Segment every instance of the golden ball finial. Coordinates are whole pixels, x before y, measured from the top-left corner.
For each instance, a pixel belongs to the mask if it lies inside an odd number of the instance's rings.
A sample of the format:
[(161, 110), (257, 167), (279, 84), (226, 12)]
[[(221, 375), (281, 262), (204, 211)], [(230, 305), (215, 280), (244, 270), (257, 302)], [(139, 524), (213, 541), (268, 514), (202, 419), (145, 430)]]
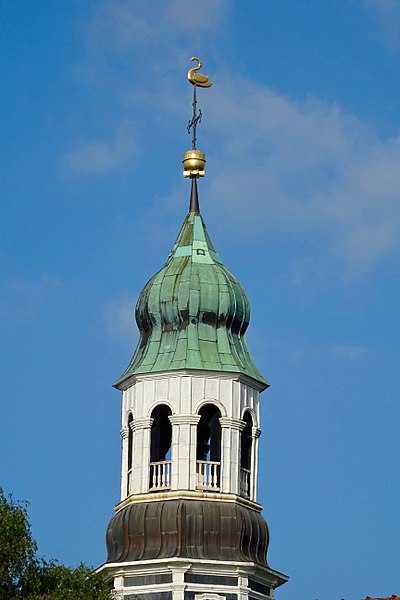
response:
[(205, 177), (205, 162), (206, 164), (205, 154), (201, 151), (196, 149), (192, 149), (185, 153), (182, 161), (184, 169), (183, 176), (188, 178), (199, 177)]

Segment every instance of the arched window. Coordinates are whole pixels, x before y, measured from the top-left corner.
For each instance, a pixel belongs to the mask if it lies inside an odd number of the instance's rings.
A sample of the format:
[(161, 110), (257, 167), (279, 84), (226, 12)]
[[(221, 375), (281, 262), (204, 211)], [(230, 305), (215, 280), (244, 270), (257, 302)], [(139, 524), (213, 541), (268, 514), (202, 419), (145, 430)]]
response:
[(212, 404), (206, 404), (199, 410), (200, 418), (197, 428), (197, 460), (210, 461), (220, 461), (221, 455), (221, 426), (219, 421), (221, 414), (218, 408)]
[(251, 470), (251, 461), (252, 439), (252, 433), (253, 421), (251, 416), (249, 412), (245, 412), (243, 419), (245, 423), (245, 427), (242, 431), (241, 438), (241, 468)]
[(221, 414), (218, 408), (212, 404), (206, 404), (199, 410), (200, 419), (197, 426), (197, 462), (198, 486), (202, 489), (219, 489), (220, 485), (221, 438), (221, 429), (220, 420)]
[(130, 412), (129, 414), (128, 421), (128, 450), (127, 467), (129, 472), (132, 468), (132, 463), (133, 455), (132, 457), (133, 443), (133, 432), (132, 430), (133, 416)]
[(172, 413), (169, 407), (165, 405), (158, 405), (152, 412), (151, 417), (153, 420), (151, 431), (150, 462), (150, 489), (164, 489), (170, 487), (171, 471), (171, 456), (172, 426), (169, 417)]
[(243, 419), (245, 426), (241, 434), (241, 439), (240, 480), (240, 494), (245, 497), (250, 497), (250, 487), (252, 451), (252, 434), (253, 422), (251, 414), (247, 411), (244, 414)]
[(153, 421), (151, 429), (151, 456), (150, 458), (151, 462), (164, 461), (169, 459), (170, 455), (172, 435), (172, 426), (169, 417), (171, 415), (171, 411), (169, 407), (165, 405), (158, 405), (152, 412), (151, 417)]
[(132, 472), (133, 450), (133, 433), (132, 429), (133, 417), (132, 413), (129, 413), (128, 420), (128, 443), (127, 466), (127, 495), (130, 495), (130, 490), (132, 478)]

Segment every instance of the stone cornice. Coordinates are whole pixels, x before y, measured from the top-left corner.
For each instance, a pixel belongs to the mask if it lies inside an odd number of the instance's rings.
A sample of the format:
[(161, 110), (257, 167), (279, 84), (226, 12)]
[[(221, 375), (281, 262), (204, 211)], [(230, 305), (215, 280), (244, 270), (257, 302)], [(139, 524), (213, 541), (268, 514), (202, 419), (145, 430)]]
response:
[(151, 428), (154, 419), (150, 418), (136, 418), (132, 423), (132, 430), (135, 431), (142, 429), (147, 429)]
[(129, 504), (138, 503), (148, 503), (152, 501), (156, 502), (169, 500), (180, 499), (206, 500), (212, 502), (218, 502), (222, 501), (227, 502), (233, 502), (260, 512), (262, 509), (262, 505), (258, 503), (235, 494), (221, 493), (215, 492), (217, 493), (183, 490), (172, 490), (165, 493), (153, 492), (149, 492), (141, 494), (133, 494), (128, 497), (115, 506), (114, 510), (117, 512)]
[(222, 428), (228, 428), (237, 430), (241, 431), (243, 430), (245, 426), (245, 422), (240, 419), (236, 418), (226, 417), (220, 417), (220, 419), (219, 420)]
[(200, 419), (200, 415), (186, 414), (175, 414), (177, 415), (173, 415), (169, 416), (169, 419), (172, 425), (179, 424), (192, 424), (197, 425)]
[(129, 435), (129, 431), (128, 427), (122, 427), (120, 431), (120, 432), (122, 439), (127, 439)]
[(211, 379), (219, 379), (224, 380), (239, 381), (260, 392), (266, 389), (265, 385), (245, 374), (233, 371), (216, 371), (208, 370), (186, 369), (179, 369), (181, 370), (162, 371), (151, 373), (142, 373), (132, 375), (120, 384), (113, 386), (122, 391), (125, 391), (135, 384), (144, 381), (162, 379), (172, 377), (191, 377), (195, 378), (204, 377)]

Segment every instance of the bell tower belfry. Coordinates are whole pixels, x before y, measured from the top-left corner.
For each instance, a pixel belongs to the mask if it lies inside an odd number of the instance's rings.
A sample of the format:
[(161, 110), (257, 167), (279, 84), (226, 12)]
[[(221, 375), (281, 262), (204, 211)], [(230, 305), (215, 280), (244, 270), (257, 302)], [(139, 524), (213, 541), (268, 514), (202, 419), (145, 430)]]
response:
[(287, 581), (288, 577), (270, 568), (266, 557), (269, 540), (268, 527), (257, 501), (258, 443), (260, 432), (260, 393), (269, 386), (257, 369), (249, 353), (244, 336), (250, 320), (249, 301), (241, 285), (223, 264), (212, 243), (200, 213), (197, 180), (205, 174), (205, 154), (196, 148), (196, 128), (201, 116), (197, 111), (196, 87), (211, 87), (208, 77), (198, 72), (202, 65), (197, 58), (198, 66), (189, 71), (188, 78), (193, 85), (193, 116), (188, 128), (193, 134), (193, 148), (183, 156), (184, 176), (192, 180), (189, 211), (165, 264), (143, 288), (136, 305), (136, 320), (140, 333), (140, 340), (130, 363), (115, 385), (122, 393), (122, 452), (121, 497), (107, 531), (108, 561), (99, 569), (122, 600), (264, 600), (274, 598), (274, 589)]

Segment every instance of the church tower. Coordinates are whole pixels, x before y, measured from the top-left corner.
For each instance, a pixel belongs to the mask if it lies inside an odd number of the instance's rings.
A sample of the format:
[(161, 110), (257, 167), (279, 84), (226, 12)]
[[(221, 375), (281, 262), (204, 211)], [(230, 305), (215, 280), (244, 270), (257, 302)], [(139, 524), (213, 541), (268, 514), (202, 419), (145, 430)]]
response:
[(143, 288), (136, 305), (136, 319), (141, 338), (130, 363), (115, 385), (122, 393), (122, 456), (121, 499), (107, 530), (108, 561), (99, 569), (122, 600), (262, 600), (274, 598), (274, 589), (287, 581), (287, 577), (269, 567), (266, 556), (269, 540), (268, 526), (261, 513), (262, 506), (257, 502), (258, 440), (260, 433), (260, 393), (269, 386), (253, 362), (244, 337), (250, 318), (249, 301), (242, 286), (223, 264), (212, 243), (200, 212), (196, 179), (204, 175), (205, 155), (196, 148), (196, 129), (198, 122), (196, 87), (211, 87), (206, 75), (196, 72), (202, 67), (200, 61), (187, 75), (193, 86), (193, 148), (184, 155), (184, 175), (191, 180), (189, 211), (165, 264)]

